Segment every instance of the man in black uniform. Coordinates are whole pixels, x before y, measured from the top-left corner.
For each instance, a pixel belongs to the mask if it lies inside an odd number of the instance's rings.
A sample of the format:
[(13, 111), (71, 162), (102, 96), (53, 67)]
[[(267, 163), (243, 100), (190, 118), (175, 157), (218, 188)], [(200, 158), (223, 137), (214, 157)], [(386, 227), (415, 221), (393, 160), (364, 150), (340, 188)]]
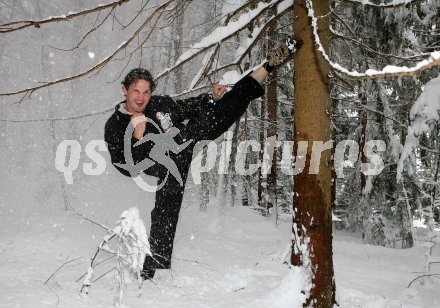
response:
[[(171, 267), (171, 257), (178, 218), (183, 197), (185, 183), (193, 155), (194, 144), (202, 140), (214, 140), (226, 131), (245, 111), (250, 102), (264, 94), (264, 90), (261, 84), (270, 72), (289, 60), (301, 43), (288, 37), (286, 44), (269, 54), (265, 64), (243, 78), (228, 92), (225, 86), (215, 85), (211, 95), (205, 94), (184, 100), (175, 101), (167, 96), (151, 96), (156, 85), (150, 73), (146, 69), (138, 68), (129, 72), (122, 83), (126, 100), (117, 105), (114, 112), (105, 125), (105, 136), (112, 163), (123, 175), (135, 177), (141, 172), (157, 177), (160, 185), (156, 193), (155, 206), (151, 213), (150, 246), (153, 255), (146, 257), (141, 275), (145, 279), (152, 279), (156, 269), (167, 269)], [(164, 155), (159, 160), (160, 152)]]

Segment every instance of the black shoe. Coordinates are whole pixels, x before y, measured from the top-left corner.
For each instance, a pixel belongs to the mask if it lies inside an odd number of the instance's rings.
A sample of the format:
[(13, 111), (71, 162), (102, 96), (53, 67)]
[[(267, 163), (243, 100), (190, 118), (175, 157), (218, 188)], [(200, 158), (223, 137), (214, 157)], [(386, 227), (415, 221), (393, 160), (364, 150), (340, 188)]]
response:
[(141, 271), (140, 275), (143, 280), (149, 280), (153, 279), (155, 273), (155, 269), (146, 269), (145, 271), (145, 269)]
[(275, 49), (270, 51), (267, 56), (267, 62), (263, 66), (269, 73), (278, 68), (284, 64), (291, 59), (297, 50), (301, 47), (303, 43), (301, 40), (292, 38), (293, 37), (288, 37), (282, 45)]

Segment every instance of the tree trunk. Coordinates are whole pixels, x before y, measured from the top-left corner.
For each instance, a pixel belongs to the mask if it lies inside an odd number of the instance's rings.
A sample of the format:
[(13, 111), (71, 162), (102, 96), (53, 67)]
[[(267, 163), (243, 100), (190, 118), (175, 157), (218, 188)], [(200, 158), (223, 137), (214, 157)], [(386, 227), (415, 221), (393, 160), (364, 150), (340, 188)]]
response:
[[(367, 110), (364, 108), (367, 104), (367, 96), (365, 92), (366, 86), (362, 81), (359, 81), (359, 89), (358, 96), (361, 106), (359, 113), (360, 131), (360, 140), (359, 144), (360, 154), (360, 160), (359, 158), (360, 163), (368, 163), (368, 160), (363, 150), (365, 146), (366, 141), (367, 123)], [(366, 184), (366, 176), (360, 171), (360, 199), (364, 198), (363, 197)]]
[[(260, 145), (259, 160), (261, 163), (264, 158), (263, 152), (264, 154), (265, 142), (264, 143), (265, 135), (265, 127), (264, 122), (266, 119), (265, 100), (261, 100), (260, 116), (259, 127), (259, 133), (258, 133)], [(262, 172), (262, 168), (259, 168), (258, 173), (258, 188), (257, 192), (258, 202), (258, 208), (265, 208), (265, 203), (266, 201), (264, 197), (264, 193), (266, 189), (266, 179)]]
[[(208, 172), (202, 172), (201, 174), (201, 178), (200, 195), (201, 193), (200, 210), (202, 212), (207, 212), (207, 207), (209, 202), (210, 190), (210, 177)], [(206, 151), (206, 155), (203, 154), (205, 153), (202, 153), (202, 164), (206, 166), (208, 153)]]
[[(363, 150), (364, 150), (366, 142), (366, 137), (368, 121), (367, 116), (368, 116), (367, 111), (364, 107), (367, 105), (367, 101), (366, 86), (365, 82), (359, 80), (358, 87), (358, 98), (360, 102), (359, 115), (359, 125), (360, 129), (359, 142), (359, 166), (360, 176), (359, 197), (359, 201), (357, 205), (356, 204), (357, 211), (362, 213), (361, 215), (357, 214), (356, 217), (360, 217), (369, 216), (369, 199), (366, 189), (365, 191), (367, 180), (366, 176), (361, 170), (361, 164), (368, 163), (368, 160)], [(365, 229), (363, 221), (363, 218), (357, 218), (355, 226), (359, 228), (362, 232), (362, 237), (365, 238)]]
[[(320, 162), (320, 168), (318, 174), (310, 174), (309, 170), (312, 153), (310, 145), (314, 141), (326, 142), (331, 138), (330, 123), (330, 104), (328, 84), (329, 67), (319, 54), (315, 46), (304, 0), (294, 2), (294, 13), (297, 18), (294, 22), (294, 33), (305, 43), (296, 55), (294, 80), (295, 88), (295, 102), (294, 137), (295, 144), (294, 155), (297, 156), (298, 141), (310, 141), (306, 161), (306, 166), (304, 171), (294, 177), (293, 218), (293, 245), (291, 263), (296, 266), (306, 267), (311, 271), (312, 286), (309, 296), (305, 305), (316, 307), (332, 307), (335, 302), (335, 289), (332, 256), (332, 217), (331, 213), (332, 195), (331, 150), (323, 151)], [(329, 41), (328, 18), (320, 18), (319, 33), (324, 48), (328, 49)], [(329, 9), (329, 1), (313, 1), (315, 16), (327, 15)]]
[(235, 203), (237, 196), (237, 191), (236, 186), (237, 188), (238, 177), (236, 172), (235, 171), (235, 167), (237, 154), (237, 150), (239, 141), (240, 123), (240, 119), (239, 119), (235, 122), (235, 126), (233, 131), (232, 144), (229, 167), (228, 168), (227, 183), (227, 187), (229, 187), (231, 194), (231, 205), (235, 207)]
[[(277, 94), (277, 71), (275, 70), (269, 77), (267, 96), (268, 101), (267, 110), (267, 115), (269, 124), (268, 133), (268, 137), (275, 136), (275, 140), (277, 140), (277, 105), (278, 101)], [(277, 167), (276, 150), (273, 153), (271, 168), (271, 170), (267, 178), (268, 192), (270, 197), (266, 204), (268, 211), (272, 208), (271, 212), (272, 211), (276, 226), (277, 220), (277, 200), (276, 196), (277, 180)], [(274, 48), (273, 43), (275, 40), (275, 30), (277, 26), (277, 22), (273, 22), (269, 28), (268, 33), (269, 40), (268, 45), (268, 49), (270, 50)]]
[[(172, 34), (173, 36), (172, 41), (174, 53), (174, 63), (176, 63), (182, 53), (183, 38), (184, 20), (184, 12), (180, 12), (176, 17), (173, 23), (173, 29)], [(183, 90), (183, 71), (181, 67), (175, 71), (174, 88), (174, 93), (180, 94)]]
[[(251, 181), (251, 177), (249, 176), (243, 176), (242, 178), (244, 190), (242, 200), (242, 205), (244, 206), (248, 206), (253, 203), (252, 202), (253, 198), (252, 200), (251, 185), (252, 187)], [(244, 140), (248, 140), (248, 129), (249, 131), (248, 122), (248, 112), (245, 112), (244, 117), (244, 123), (243, 127), (244, 135)]]

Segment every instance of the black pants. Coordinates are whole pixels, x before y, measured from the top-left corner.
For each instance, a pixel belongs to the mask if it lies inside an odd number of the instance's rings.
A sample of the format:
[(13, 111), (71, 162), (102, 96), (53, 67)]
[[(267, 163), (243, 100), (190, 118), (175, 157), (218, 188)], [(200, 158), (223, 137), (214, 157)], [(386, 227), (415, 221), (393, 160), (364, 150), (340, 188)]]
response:
[(171, 258), (175, 234), (180, 210), (184, 192), (184, 188), (193, 155), (194, 146), (198, 141), (205, 140), (214, 140), (226, 131), (235, 121), (239, 119), (246, 110), (250, 102), (264, 94), (264, 89), (253, 77), (247, 76), (236, 83), (234, 87), (212, 106), (211, 106), (197, 118), (190, 119), (186, 126), (179, 127), (180, 131), (178, 135), (174, 138), (177, 143), (181, 144), (188, 140), (193, 140), (193, 142), (178, 154), (170, 153), (170, 156), (177, 166), (181, 175), (183, 182), (182, 186), (173, 176), (169, 175), (165, 184), (161, 189), (156, 192), (156, 197), (155, 206), (151, 213), (150, 245), (154, 257), (147, 256), (143, 269), (166, 269), (171, 267)]

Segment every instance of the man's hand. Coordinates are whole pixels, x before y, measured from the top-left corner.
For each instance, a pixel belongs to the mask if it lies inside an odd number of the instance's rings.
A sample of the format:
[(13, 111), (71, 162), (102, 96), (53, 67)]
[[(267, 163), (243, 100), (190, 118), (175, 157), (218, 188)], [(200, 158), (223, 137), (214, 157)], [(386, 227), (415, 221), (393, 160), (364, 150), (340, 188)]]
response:
[(215, 84), (214, 84), (212, 92), (212, 96), (214, 100), (215, 101), (221, 98), (227, 91), (227, 87), (225, 85), (217, 84), (219, 83)]
[(144, 114), (140, 113), (134, 113), (132, 116), (130, 121), (133, 127), (134, 127), (133, 136), (135, 138), (139, 140), (143, 137), (144, 134), (146, 129), (147, 119)]

